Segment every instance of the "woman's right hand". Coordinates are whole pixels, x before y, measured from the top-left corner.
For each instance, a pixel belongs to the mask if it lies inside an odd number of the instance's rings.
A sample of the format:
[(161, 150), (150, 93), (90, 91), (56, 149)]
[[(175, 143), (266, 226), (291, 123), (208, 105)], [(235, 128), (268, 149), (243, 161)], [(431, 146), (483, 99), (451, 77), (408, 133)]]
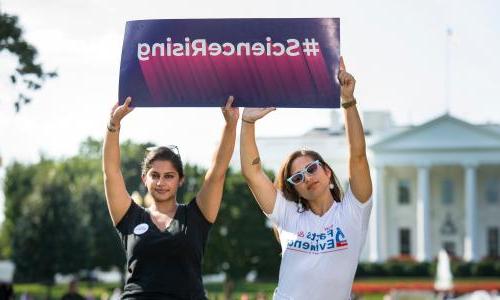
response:
[(113, 107), (110, 116), (108, 127), (114, 129), (119, 129), (121, 120), (129, 113), (134, 109), (130, 106), (131, 101), (132, 101), (131, 97), (127, 97), (124, 103), (124, 104), (120, 105), (119, 106), (117, 102)]
[(255, 121), (259, 120), (270, 112), (276, 110), (276, 108), (274, 107), (260, 108), (250, 108), (246, 107), (243, 111), (242, 118), (243, 121), (249, 123), (255, 123)]

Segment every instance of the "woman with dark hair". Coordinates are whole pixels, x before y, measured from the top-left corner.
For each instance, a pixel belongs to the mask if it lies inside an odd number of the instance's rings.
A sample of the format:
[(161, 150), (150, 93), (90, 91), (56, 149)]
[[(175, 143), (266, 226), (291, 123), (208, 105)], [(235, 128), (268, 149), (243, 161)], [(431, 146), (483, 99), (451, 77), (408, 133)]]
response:
[(361, 251), (366, 235), (372, 203), (371, 199), (372, 188), (365, 146), (364, 132), (356, 106), (354, 95), (355, 78), (346, 71), (341, 57), (338, 78), (341, 88), (342, 105), (344, 112), (347, 140), (349, 147), (349, 187), (344, 194), (333, 170), (317, 152), (308, 150), (296, 151), (289, 156), (281, 167), (274, 186), (263, 171), (255, 140), (255, 122), (275, 108), (245, 108), (242, 115), (242, 123), (240, 140), (241, 144), (240, 150), (242, 171), (252, 192), (260, 207), (277, 229), (282, 251), (282, 259), (280, 268), (278, 285), (273, 299), (311, 300), (316, 299), (349, 299), (353, 280)]
[(142, 180), (154, 201), (149, 208), (143, 208), (132, 201), (126, 189), (120, 166), (119, 130), (122, 118), (132, 111), (130, 96), (123, 105), (113, 107), (108, 125), (103, 148), (103, 166), (105, 190), (108, 207), (113, 223), (116, 227), (126, 253), (127, 263), (126, 279), (122, 299), (206, 299), (201, 277), (201, 263), (209, 230), (217, 215), (221, 201), (225, 176), (234, 148), (239, 110), (232, 107), (233, 97), (229, 97), (222, 111), (226, 123), (220, 143), (200, 189), (195, 198), (187, 204), (179, 204), (176, 199), (177, 189), (185, 182), (182, 163), (177, 147), (170, 146), (153, 148), (145, 157), (142, 169)]

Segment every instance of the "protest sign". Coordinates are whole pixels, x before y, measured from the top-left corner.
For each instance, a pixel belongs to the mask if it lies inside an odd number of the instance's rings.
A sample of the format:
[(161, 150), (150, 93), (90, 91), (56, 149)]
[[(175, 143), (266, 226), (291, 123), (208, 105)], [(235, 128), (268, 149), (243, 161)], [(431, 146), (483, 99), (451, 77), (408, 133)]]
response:
[(119, 89), (119, 99), (122, 104), (127, 96), (132, 96), (134, 106), (150, 106), (202, 107), (223, 106), (229, 94), (235, 96), (235, 106), (258, 107), (300, 107), (335, 108), (340, 106), (340, 87), (337, 79), (340, 51), (340, 40), (339, 18), (304, 18), (302, 19), (204, 19), (140, 20), (127, 22), (122, 52)]

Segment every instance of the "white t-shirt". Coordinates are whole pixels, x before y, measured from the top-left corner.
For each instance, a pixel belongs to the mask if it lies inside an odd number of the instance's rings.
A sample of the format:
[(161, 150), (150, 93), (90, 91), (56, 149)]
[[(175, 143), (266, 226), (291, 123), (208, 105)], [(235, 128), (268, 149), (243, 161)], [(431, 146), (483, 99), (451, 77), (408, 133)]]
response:
[(363, 204), (356, 199), (349, 188), (340, 203), (334, 202), (328, 211), (321, 217), (308, 210), (301, 213), (297, 211), (297, 204), (285, 199), (282, 193), (278, 191), (273, 213), (268, 216), (278, 229), (282, 251), (282, 258), (279, 275), (279, 282), (274, 296), (274, 300), (320, 300), (333, 299), (344, 300), (349, 299), (353, 281), (359, 258), (366, 236), (372, 204), (371, 198)]

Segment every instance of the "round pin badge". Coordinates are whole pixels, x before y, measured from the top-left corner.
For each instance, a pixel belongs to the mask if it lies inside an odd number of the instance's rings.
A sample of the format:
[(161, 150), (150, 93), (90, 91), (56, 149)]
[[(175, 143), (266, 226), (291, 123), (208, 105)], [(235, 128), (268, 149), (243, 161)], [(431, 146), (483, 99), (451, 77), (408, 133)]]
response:
[(135, 227), (133, 231), (135, 235), (141, 235), (146, 232), (149, 228), (148, 224), (144, 223), (141, 223)]

